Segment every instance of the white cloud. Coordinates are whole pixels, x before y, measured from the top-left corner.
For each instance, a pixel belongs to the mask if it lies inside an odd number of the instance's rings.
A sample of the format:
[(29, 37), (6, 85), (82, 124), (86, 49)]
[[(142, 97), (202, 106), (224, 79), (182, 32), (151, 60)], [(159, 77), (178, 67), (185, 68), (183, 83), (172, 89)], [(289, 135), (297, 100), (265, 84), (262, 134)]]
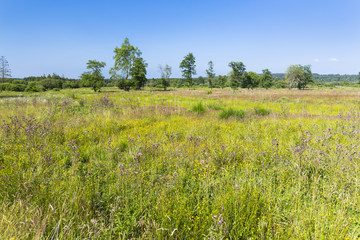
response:
[(329, 61), (337, 62), (340, 61), (336, 58), (330, 58)]
[(315, 62), (319, 62), (321, 60), (317, 58), (314, 59)]

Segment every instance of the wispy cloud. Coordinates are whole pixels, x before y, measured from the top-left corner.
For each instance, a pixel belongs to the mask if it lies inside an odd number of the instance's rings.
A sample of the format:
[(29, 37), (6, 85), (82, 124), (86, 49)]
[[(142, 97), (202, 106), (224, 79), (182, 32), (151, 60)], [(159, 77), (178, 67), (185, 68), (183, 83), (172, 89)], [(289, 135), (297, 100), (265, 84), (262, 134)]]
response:
[(320, 62), (320, 59), (316, 58), (313, 60), (316, 62)]
[(340, 61), (336, 58), (330, 58), (329, 61), (336, 62)]

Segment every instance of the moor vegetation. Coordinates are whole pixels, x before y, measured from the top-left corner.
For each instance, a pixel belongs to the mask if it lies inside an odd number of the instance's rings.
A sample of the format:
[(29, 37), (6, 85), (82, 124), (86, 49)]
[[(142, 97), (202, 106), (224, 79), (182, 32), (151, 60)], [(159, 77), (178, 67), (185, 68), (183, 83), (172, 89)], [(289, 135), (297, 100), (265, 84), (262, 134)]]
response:
[[(234, 91), (230, 89), (209, 89), (166, 91), (122, 91), (117, 88), (103, 88), (100, 94), (87, 87), (73, 90), (50, 91), (45, 93), (26, 93), (0, 92), (0, 239), (300, 239), (358, 239), (360, 235), (360, 183), (358, 179), (360, 168), (360, 107), (359, 92), (355, 89), (292, 90), (284, 89), (259, 89)], [(235, 75), (232, 80), (236, 81), (239, 75)]]

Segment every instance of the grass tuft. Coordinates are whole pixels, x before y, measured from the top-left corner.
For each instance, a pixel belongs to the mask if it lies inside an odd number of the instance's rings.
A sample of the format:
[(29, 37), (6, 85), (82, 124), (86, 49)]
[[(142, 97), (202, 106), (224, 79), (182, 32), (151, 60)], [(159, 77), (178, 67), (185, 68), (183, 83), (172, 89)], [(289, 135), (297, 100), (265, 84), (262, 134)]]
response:
[(256, 115), (265, 116), (270, 114), (270, 110), (269, 109), (261, 108), (255, 108), (254, 111)]
[(206, 112), (206, 110), (203, 104), (201, 103), (203, 102), (199, 102), (199, 103), (192, 105), (190, 110), (193, 112), (197, 113), (198, 114), (202, 114)]
[(246, 112), (242, 110), (236, 110), (232, 108), (226, 108), (228, 109), (224, 109), (220, 112), (219, 117), (219, 118), (223, 119), (227, 119), (231, 117), (242, 118), (244, 118), (246, 114)]

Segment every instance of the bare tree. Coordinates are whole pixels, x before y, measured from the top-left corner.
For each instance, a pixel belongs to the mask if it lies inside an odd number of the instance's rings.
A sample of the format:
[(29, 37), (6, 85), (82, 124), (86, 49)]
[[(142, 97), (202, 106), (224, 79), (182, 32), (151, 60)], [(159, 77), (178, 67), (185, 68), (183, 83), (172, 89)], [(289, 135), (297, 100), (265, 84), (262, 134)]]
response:
[(0, 59), (0, 74), (2, 81), (3, 84), (5, 82), (5, 78), (10, 77), (11, 77), (11, 70), (10, 70), (8, 62), (4, 56), (1, 56)]
[(164, 91), (166, 91), (168, 86), (170, 85), (169, 78), (172, 73), (172, 71), (171, 67), (166, 64), (165, 67), (162, 67), (160, 64), (159, 68), (161, 73), (161, 83), (164, 89)]

